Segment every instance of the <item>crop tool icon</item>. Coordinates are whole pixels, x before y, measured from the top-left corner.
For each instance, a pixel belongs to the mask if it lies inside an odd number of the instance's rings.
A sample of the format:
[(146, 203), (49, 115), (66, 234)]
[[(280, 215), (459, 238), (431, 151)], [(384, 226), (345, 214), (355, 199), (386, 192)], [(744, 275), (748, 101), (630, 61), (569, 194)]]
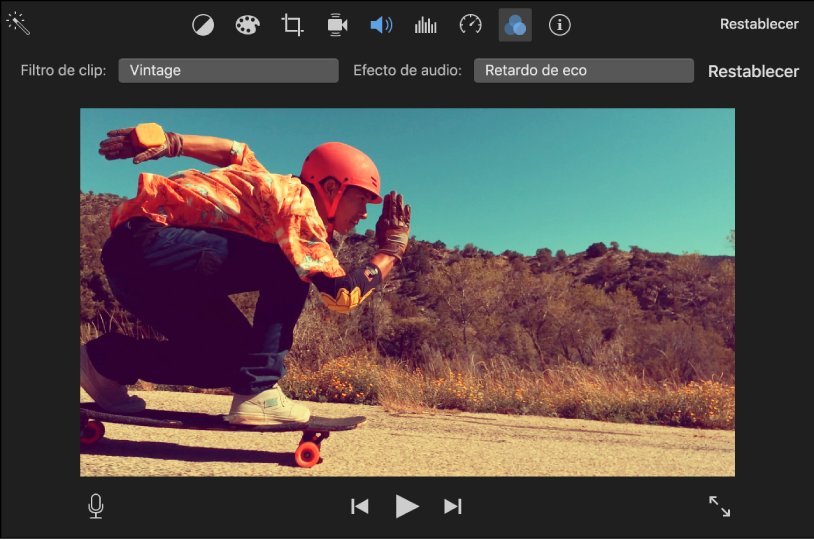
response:
[[(300, 34), (305, 31), (300, 27), (300, 17), (289, 17), (286, 12), (285, 17), (281, 18), (285, 23), (285, 32), (296, 32), (298, 37), (300, 37)], [(296, 21), (296, 28), (289, 28), (289, 21)]]

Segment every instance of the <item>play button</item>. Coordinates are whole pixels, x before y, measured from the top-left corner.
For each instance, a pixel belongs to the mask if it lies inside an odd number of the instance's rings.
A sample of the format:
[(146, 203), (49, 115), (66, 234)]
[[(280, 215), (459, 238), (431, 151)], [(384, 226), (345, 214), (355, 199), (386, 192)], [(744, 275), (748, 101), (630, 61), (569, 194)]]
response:
[(418, 505), (408, 500), (396, 495), (396, 519), (418, 508)]

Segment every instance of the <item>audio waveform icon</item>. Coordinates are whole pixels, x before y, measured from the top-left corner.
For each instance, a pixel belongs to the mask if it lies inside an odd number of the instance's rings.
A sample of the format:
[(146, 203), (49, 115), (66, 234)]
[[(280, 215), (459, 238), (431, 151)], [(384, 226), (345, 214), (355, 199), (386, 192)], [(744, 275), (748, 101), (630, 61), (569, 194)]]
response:
[(425, 23), (424, 18), (422, 15), (421, 20), (416, 23), (415, 28), (415, 33), (437, 33), (437, 22), (432, 23), (429, 17)]

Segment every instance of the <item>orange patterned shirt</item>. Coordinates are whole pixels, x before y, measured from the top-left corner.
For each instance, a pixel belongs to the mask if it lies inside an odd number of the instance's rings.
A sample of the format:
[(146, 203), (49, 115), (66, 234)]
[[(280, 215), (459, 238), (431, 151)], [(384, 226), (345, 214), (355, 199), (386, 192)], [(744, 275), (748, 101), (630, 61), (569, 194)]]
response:
[(177, 172), (167, 178), (152, 173), (140, 173), (137, 197), (121, 204), (113, 210), (110, 225), (111, 231), (131, 218), (144, 217), (162, 224), (183, 227), (207, 227), (239, 232), (266, 242), (279, 245), (303, 281), (310, 282), (310, 276), (320, 272), (333, 278), (346, 276), (327, 243), (327, 231), (316, 209), (313, 197), (307, 187), (296, 177), (269, 173), (257, 159), (245, 143), (233, 142), (231, 154), (232, 165), (205, 173), (194, 169)]

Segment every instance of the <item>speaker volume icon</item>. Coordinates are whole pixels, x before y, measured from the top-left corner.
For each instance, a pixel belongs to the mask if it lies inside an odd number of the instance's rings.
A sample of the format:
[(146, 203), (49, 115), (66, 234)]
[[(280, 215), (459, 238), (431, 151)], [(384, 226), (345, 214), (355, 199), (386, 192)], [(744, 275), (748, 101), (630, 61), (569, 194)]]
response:
[[(103, 505), (101, 502), (101, 496), (98, 494), (93, 494), (91, 498), (91, 502), (88, 506), (91, 513), (96, 514), (89, 519), (103, 519), (97, 515), (103, 511)], [(94, 504), (94, 496), (97, 500), (96, 506)]]
[[(371, 29), (375, 29), (381, 33), (385, 32), (390, 33), (393, 27), (392, 19), (388, 16), (383, 22), (383, 17), (379, 17), (376, 21), (371, 21)], [(383, 27), (383, 23), (384, 21), (384, 30)]]

